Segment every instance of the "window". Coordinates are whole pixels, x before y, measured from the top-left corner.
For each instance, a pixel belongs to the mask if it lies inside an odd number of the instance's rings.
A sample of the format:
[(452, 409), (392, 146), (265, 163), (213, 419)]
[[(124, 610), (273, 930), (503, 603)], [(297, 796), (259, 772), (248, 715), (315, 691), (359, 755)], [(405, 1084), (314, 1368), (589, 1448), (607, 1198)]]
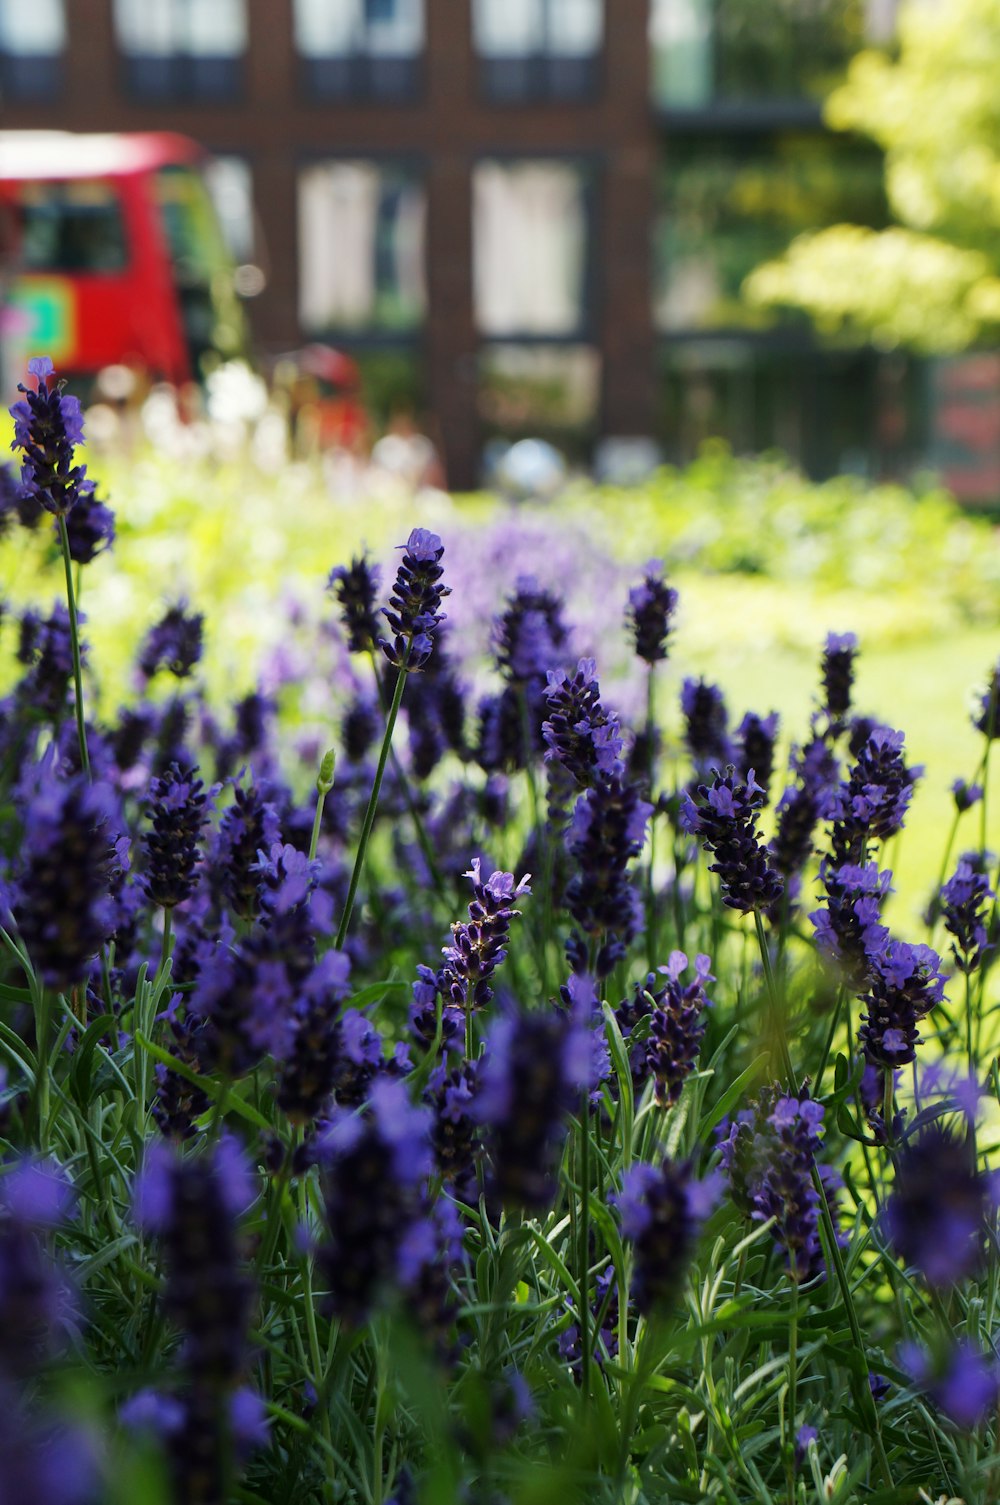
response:
[(593, 97), (596, 92), (604, 26), (604, 0), (473, 0), (474, 37), (485, 92), (494, 102), (513, 103), (542, 99), (567, 101)]
[(843, 71), (850, 57), (870, 38), (872, 26), (878, 27), (887, 0), (652, 0), (650, 25), (655, 99), (663, 107), (677, 109), (703, 108), (716, 103), (810, 99), (819, 100)]
[(210, 193), (223, 237), (234, 260), (239, 264), (251, 263), (254, 259), (256, 238), (253, 199), (252, 173), (247, 161), (236, 155), (213, 156), (203, 169), (203, 178)]
[(488, 161), (478, 164), (474, 177), (474, 286), (476, 321), (481, 334), (492, 337), (546, 337), (564, 339), (578, 337), (587, 327), (589, 196), (588, 174), (580, 166), (557, 161), (536, 160), (511, 163)]
[(597, 424), (600, 394), (600, 356), (591, 346), (575, 344), (538, 345), (495, 342), (485, 347), (479, 358), (478, 412), (488, 434), (501, 434), (513, 439), (519, 436), (550, 437), (564, 447), (574, 448), (571, 436), (592, 436)]
[(299, 322), (311, 333), (335, 332), (373, 335), (414, 332), (422, 322), (426, 307), (424, 259), (425, 229), (425, 196), (421, 183), (405, 167), (362, 160), (341, 160), (304, 168), (299, 178)]
[(145, 100), (174, 101), (180, 99), (223, 101), (237, 99), (241, 89), (243, 56), (247, 40), (245, 0), (115, 0), (114, 14), (118, 42), (123, 54), (129, 91)]
[(864, 142), (839, 137), (789, 132), (763, 137), (676, 136), (662, 170), (654, 246), (655, 321), (661, 330), (677, 333), (741, 327), (761, 322), (741, 301), (742, 282), (760, 262), (781, 252), (798, 233), (845, 220), (878, 228), (887, 221), (880, 152)]
[(307, 92), (317, 99), (403, 101), (414, 98), (418, 90), (420, 60), (425, 40), (424, 0), (295, 0), (294, 13), (295, 38)]
[(20, 227), (20, 263), (24, 271), (39, 273), (107, 273), (121, 270), (126, 264), (127, 256), (125, 232), (119, 198), (112, 184), (98, 180), (75, 180), (67, 182), (39, 182), (22, 184), (18, 196)]
[(66, 41), (66, 26), (64, 0), (34, 0), (28, 5), (22, 0), (0, 0), (0, 98), (16, 101), (50, 100), (58, 94), (61, 81), (62, 59)]

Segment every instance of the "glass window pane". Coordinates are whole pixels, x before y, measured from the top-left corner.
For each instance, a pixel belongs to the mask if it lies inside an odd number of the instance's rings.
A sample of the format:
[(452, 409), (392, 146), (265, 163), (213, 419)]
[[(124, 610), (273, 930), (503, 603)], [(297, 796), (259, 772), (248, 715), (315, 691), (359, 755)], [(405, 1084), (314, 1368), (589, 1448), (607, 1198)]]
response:
[(66, 36), (64, 0), (31, 0), (30, 4), (22, 0), (0, 0), (0, 50), (14, 56), (36, 57), (57, 55), (65, 48)]
[(407, 172), (365, 161), (341, 161), (304, 169), (299, 180), (300, 319), (308, 330), (405, 330), (415, 328), (423, 318), (426, 302), (424, 274), (425, 208), (423, 187)]
[(66, 183), (33, 183), (23, 185), (19, 195), (22, 231), (21, 252), (23, 269), (30, 272), (99, 273), (120, 270), (126, 264), (126, 237), (119, 198), (111, 184), (97, 180), (80, 180)]
[(742, 283), (758, 263), (783, 251), (798, 233), (843, 221), (880, 227), (887, 219), (880, 153), (865, 143), (839, 137), (788, 133), (760, 141), (726, 142), (708, 138), (675, 138), (662, 171), (654, 260), (656, 323), (664, 331), (736, 327), (756, 320), (741, 300)]
[(520, 334), (570, 335), (579, 331), (585, 322), (585, 284), (587, 224), (584, 174), (576, 167), (556, 162), (539, 161), (512, 165), (486, 161), (476, 168), (474, 180), (474, 279), (476, 320), (481, 332), (491, 335)]
[(311, 58), (349, 55), (358, 50), (364, 36), (362, 0), (294, 0), (294, 31), (296, 47), (300, 56)]
[(481, 56), (488, 57), (512, 57), (529, 56), (542, 50), (544, 39), (544, 15), (541, 0), (474, 0), (473, 22), (475, 47)]
[(400, 56), (412, 56), (422, 49), (424, 41), (423, 0), (367, 0), (367, 45), (371, 55)]
[(650, 25), (653, 60), (654, 96), (659, 103), (677, 108), (701, 106), (710, 102), (713, 94), (712, 35), (713, 0), (653, 0)]
[(604, 13), (603, 0), (548, 0), (548, 50), (552, 56), (567, 57), (587, 57), (599, 52), (603, 41)]
[(179, 25), (174, 0), (115, 0), (114, 17), (119, 48), (129, 56), (168, 57), (177, 53), (182, 46), (182, 31)]
[(255, 227), (251, 168), (243, 158), (232, 156), (222, 156), (211, 159), (204, 168), (203, 175), (214, 205), (225, 241), (235, 260), (242, 263), (253, 260), (255, 244)]
[(186, 50), (193, 56), (222, 57), (237, 57), (245, 50), (247, 38), (245, 0), (186, 0)]

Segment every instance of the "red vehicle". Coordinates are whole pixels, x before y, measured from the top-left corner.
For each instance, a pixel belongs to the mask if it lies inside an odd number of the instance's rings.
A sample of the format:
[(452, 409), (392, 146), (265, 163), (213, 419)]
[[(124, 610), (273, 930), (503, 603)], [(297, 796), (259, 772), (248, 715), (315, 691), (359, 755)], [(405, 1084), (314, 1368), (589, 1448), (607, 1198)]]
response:
[(110, 364), (125, 364), (179, 385), (199, 377), (207, 360), (231, 358), (246, 353), (245, 323), (233, 280), (234, 269), (200, 170), (206, 155), (193, 141), (175, 134), (83, 135), (54, 132), (0, 132), (0, 334), (8, 367), (22, 369), (29, 355), (48, 353), (62, 373), (86, 379)]

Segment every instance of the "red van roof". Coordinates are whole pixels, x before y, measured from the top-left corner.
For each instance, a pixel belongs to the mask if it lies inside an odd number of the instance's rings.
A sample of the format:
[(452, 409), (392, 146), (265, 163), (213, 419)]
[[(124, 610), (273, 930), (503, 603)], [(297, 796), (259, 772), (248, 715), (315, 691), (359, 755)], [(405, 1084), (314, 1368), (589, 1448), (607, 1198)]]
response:
[(172, 163), (197, 161), (205, 154), (191, 138), (169, 132), (122, 134), (80, 134), (58, 131), (0, 131), (0, 180), (11, 181), (123, 176), (150, 170)]

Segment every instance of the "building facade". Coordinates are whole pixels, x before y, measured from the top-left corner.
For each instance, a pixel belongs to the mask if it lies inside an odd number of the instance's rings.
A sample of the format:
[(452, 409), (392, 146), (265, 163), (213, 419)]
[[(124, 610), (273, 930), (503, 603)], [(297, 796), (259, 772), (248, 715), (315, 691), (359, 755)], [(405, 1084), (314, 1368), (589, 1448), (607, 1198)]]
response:
[(871, 468), (884, 387), (897, 407), (904, 382), (862, 352), (824, 352), (802, 326), (755, 324), (738, 300), (741, 277), (800, 228), (844, 218), (877, 224), (884, 213), (877, 156), (822, 130), (819, 100), (856, 46), (892, 22), (887, 0), (498, 0), (31, 0), (0, 0), (0, 92), (3, 127), (88, 131), (181, 130), (218, 155), (213, 187), (237, 260), (263, 267), (263, 287), (247, 306), (259, 350), (267, 356), (321, 338), (356, 353), (384, 410), (411, 405), (428, 414), (453, 486), (473, 485), (491, 434), (546, 433), (583, 455), (599, 436), (655, 436), (670, 459), (687, 459), (711, 433), (752, 449), (781, 445), (817, 473)]

